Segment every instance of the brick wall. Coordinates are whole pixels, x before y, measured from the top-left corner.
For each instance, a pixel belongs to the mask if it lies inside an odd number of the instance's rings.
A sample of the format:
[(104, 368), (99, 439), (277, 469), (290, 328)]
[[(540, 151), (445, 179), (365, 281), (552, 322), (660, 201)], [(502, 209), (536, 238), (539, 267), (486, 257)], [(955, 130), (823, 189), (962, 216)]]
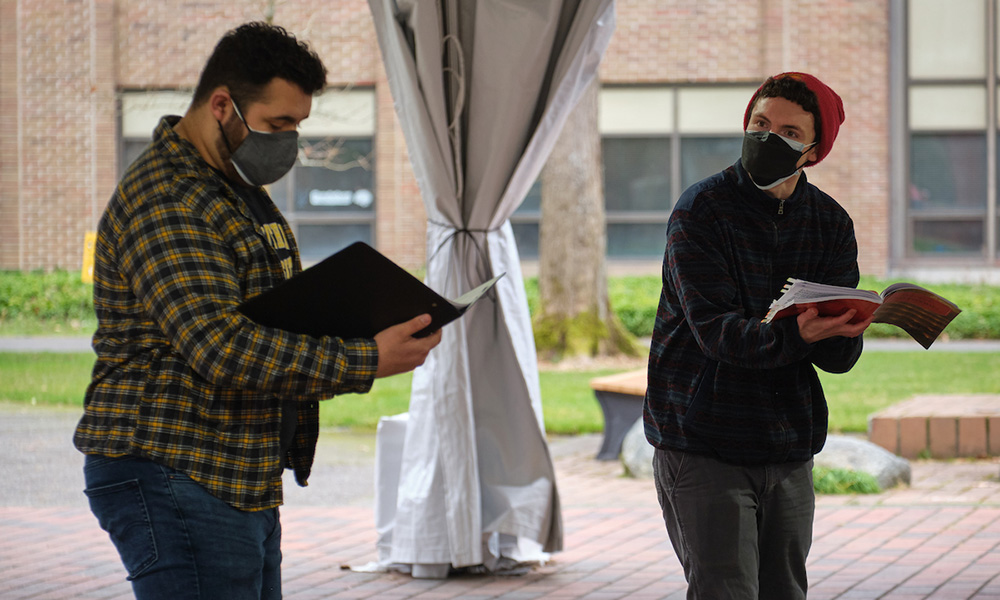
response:
[(426, 214), (407, 151), (403, 134), (400, 128), (385, 73), (379, 62), (376, 90), (376, 185), (379, 201), (376, 240), (380, 249), (393, 260), (412, 268), (421, 268), (425, 264), (426, 232)]
[[(116, 108), (116, 55), (115, 0), (98, 0), (93, 3), (97, 7), (93, 19), (94, 28), (93, 37), (94, 58), (93, 62), (94, 82), (94, 94), (91, 102), (93, 119), (91, 131), (94, 152), (90, 159), (92, 176), (87, 201), (86, 231), (95, 229), (108, 199), (114, 190), (119, 174), (117, 168), (118, 162), (117, 153), (119, 129), (118, 114)], [(82, 260), (83, 243), (76, 232), (70, 265), (80, 264)]]
[(19, 175), (19, 133), (18, 52), (18, 18), (17, 3), (13, 0), (0, 0), (0, 129), (3, 133), (0, 137), (0, 268), (20, 269), (20, 225), (18, 201)]
[[(233, 0), (207, 0), (183, 4), (183, 18), (179, 18), (177, 4), (155, 0), (0, 0), (0, 165), (0, 269), (79, 268), (84, 230), (93, 229), (117, 179), (115, 93), (121, 89), (193, 89), (204, 61), (221, 34), (241, 22), (265, 18), (268, 4), (275, 6), (274, 21), (311, 43), (328, 67), (330, 84), (375, 85), (377, 101), (376, 152), (377, 243), (388, 255), (409, 267), (423, 264), (425, 214), (391, 102), (366, 0), (249, 2)], [(618, 26), (600, 73), (603, 82), (619, 84), (759, 82), (768, 74), (789, 69), (812, 71), (843, 96), (848, 117), (836, 147), (823, 164), (809, 172), (810, 179), (843, 203), (855, 218), (861, 245), (862, 271), (884, 275), (888, 259), (888, 0), (672, 0), (618, 0)]]
[[(406, 153), (405, 144), (395, 116), (367, 2), (363, 0), (343, 0), (325, 4), (319, 11), (315, 2), (304, 0), (284, 0), (276, 5), (273, 20), (307, 42), (319, 55), (329, 71), (328, 82), (334, 86), (375, 85), (376, 93), (376, 243), (385, 254), (407, 267), (420, 267), (424, 261), (424, 209)], [(119, 44), (119, 86), (132, 89), (163, 88), (194, 88), (204, 62), (219, 38), (227, 31), (242, 22), (266, 18), (264, 3), (249, 3), (248, 7), (234, 10), (232, 1), (201, 2), (182, 20), (176, 19), (169, 4), (150, 0), (125, 3), (116, 19), (121, 38)]]
[(654, 83), (756, 81), (762, 71), (761, 62), (760, 5), (769, 3), (732, 0), (675, 0), (668, 2), (649, 0), (618, 0), (616, 30), (601, 68), (601, 79), (608, 83)]
[(798, 24), (789, 31), (783, 60), (790, 68), (801, 62), (803, 70), (811, 70), (840, 94), (844, 102), (846, 117), (835, 146), (828, 158), (810, 174), (811, 180), (838, 200), (853, 216), (859, 243), (859, 263), (863, 273), (885, 275), (889, 262), (889, 210), (890, 206), (889, 123), (889, 1), (816, 0), (807, 2), (788, 2), (788, 22)]
[(2, 194), (0, 204), (4, 240), (0, 257), (0, 267), (25, 269), (80, 268), (84, 232), (93, 227), (97, 193), (108, 194), (115, 174), (105, 166), (112, 163), (115, 142), (112, 57), (108, 49), (113, 34), (109, 17), (112, 1), (37, 0), (29, 2), (3, 1), (3, 57), (3, 102), (0, 111), (4, 129)]
[(859, 241), (859, 262), (863, 273), (884, 275), (889, 265), (889, 97), (889, 5), (888, 0), (761, 0), (755, 3), (730, 0), (678, 0), (667, 3), (644, 0), (619, 0), (616, 31), (600, 71), (603, 82), (622, 84), (733, 82), (760, 82), (769, 75), (788, 70), (811, 72), (837, 91), (844, 101), (846, 118), (833, 151), (820, 165), (807, 171), (810, 180), (839, 201), (853, 216)]

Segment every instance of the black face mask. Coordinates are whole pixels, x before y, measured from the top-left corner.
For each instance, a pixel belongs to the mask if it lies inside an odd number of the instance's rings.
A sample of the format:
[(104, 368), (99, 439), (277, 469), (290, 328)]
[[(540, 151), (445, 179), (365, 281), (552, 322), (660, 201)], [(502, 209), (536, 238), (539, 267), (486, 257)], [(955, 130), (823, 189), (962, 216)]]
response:
[(741, 162), (757, 187), (763, 190), (771, 189), (797, 174), (800, 170), (797, 164), (806, 150), (816, 143), (804, 144), (767, 131), (746, 131), (743, 142)]

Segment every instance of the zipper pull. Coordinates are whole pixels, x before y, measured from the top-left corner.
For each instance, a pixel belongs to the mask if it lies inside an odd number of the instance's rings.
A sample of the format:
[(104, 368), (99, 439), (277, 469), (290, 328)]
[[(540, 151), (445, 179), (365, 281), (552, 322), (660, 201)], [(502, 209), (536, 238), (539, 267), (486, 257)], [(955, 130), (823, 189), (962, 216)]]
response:
[(779, 201), (779, 205), (777, 214), (779, 215), (783, 215), (784, 213), (784, 207), (785, 199), (780, 199)]

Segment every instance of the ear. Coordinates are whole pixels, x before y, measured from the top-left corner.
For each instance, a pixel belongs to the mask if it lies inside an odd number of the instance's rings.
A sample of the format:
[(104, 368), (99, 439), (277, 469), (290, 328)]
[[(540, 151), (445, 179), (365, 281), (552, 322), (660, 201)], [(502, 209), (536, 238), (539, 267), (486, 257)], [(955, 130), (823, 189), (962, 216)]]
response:
[(224, 122), (229, 118), (229, 114), (233, 111), (233, 102), (230, 94), (226, 86), (220, 86), (212, 91), (208, 101), (209, 109), (216, 120)]
[(809, 165), (813, 164), (817, 162), (819, 157), (818, 150), (818, 143), (813, 145), (807, 155), (807, 159), (805, 165)]

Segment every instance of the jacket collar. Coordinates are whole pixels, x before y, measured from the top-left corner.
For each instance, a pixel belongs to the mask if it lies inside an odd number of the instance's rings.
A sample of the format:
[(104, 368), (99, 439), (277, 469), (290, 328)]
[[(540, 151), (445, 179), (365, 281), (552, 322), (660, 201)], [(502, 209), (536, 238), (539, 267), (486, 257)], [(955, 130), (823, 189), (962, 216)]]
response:
[(796, 206), (803, 199), (808, 183), (805, 169), (801, 172), (793, 192), (788, 198), (781, 200), (772, 197), (756, 186), (742, 165), (741, 160), (737, 160), (732, 167), (735, 177), (735, 182), (740, 191), (749, 201), (751, 205), (771, 215), (779, 214), (779, 211), (786, 212)]

